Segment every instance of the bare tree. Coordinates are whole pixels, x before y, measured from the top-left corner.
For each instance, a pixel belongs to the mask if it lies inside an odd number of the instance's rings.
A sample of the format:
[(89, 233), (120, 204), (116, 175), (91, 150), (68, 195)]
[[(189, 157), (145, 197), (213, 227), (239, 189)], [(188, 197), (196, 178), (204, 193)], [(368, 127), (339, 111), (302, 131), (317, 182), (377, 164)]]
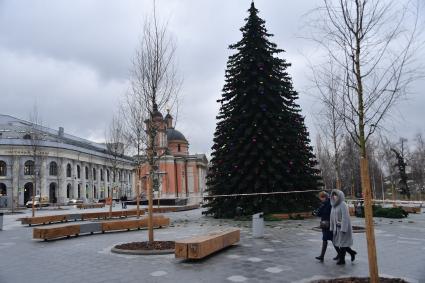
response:
[[(32, 217), (36, 216), (35, 215), (35, 201), (37, 189), (37, 182), (39, 182), (38, 176), (40, 168), (41, 160), (40, 151), (43, 138), (42, 120), (39, 114), (37, 105), (35, 103), (29, 116), (30, 126), (24, 138), (28, 138), (31, 148), (31, 154), (33, 159), (33, 163), (32, 172), (27, 172), (32, 175), (33, 180), (32, 197)], [(39, 206), (41, 206), (41, 192), (40, 194)]]
[[(321, 132), (326, 139), (330, 140), (332, 147), (332, 156), (329, 156), (333, 162), (334, 171), (336, 174), (335, 184), (337, 189), (341, 189), (340, 151), (344, 132), (344, 125), (342, 117), (338, 114), (338, 108), (341, 107), (341, 101), (338, 95), (341, 93), (342, 85), (342, 80), (334, 69), (335, 63), (334, 64), (331, 57), (325, 68), (321, 67), (312, 68), (313, 74), (313, 80), (315, 87), (319, 94), (318, 98), (323, 106), (319, 114), (320, 128)], [(329, 66), (330, 72), (328, 69)]]
[[(153, 185), (158, 186), (157, 182), (152, 181), (158, 178), (159, 159), (165, 152), (166, 145), (164, 143), (164, 139), (160, 138), (161, 133), (165, 133), (165, 129), (161, 128), (161, 124), (159, 120), (162, 116), (160, 111), (164, 111), (167, 107), (172, 108), (176, 105), (177, 97), (181, 84), (181, 81), (177, 74), (175, 58), (175, 53), (176, 47), (175, 42), (169, 33), (167, 24), (161, 24), (156, 15), (155, 2), (153, 0), (153, 11), (152, 16), (145, 21), (142, 32), (142, 36), (133, 61), (131, 81), (131, 92), (127, 96), (125, 100), (124, 106), (127, 134), (131, 143), (136, 149), (138, 158), (139, 168), (142, 163), (147, 163), (149, 170), (149, 184), (147, 189), (149, 202), (149, 241), (153, 242), (154, 238), (153, 234), (152, 209), (152, 195)], [(144, 158), (140, 158), (142, 150)], [(140, 182), (141, 177), (139, 172), (138, 177)]]
[[(118, 186), (116, 184), (117, 177), (119, 178), (117, 182), (120, 182), (121, 175), (118, 173), (123, 158), (125, 157), (124, 153), (127, 146), (121, 117), (116, 116), (113, 117), (105, 138), (106, 143), (106, 147), (108, 155), (108, 161), (111, 165), (112, 173), (112, 182), (113, 180), (112, 192), (118, 189)], [(110, 204), (109, 214), (109, 218), (111, 218), (112, 210), (112, 200)], [(121, 196), (122, 192), (120, 187), (118, 196)]]
[(326, 190), (331, 190), (334, 186), (336, 182), (334, 167), (332, 162), (332, 158), (330, 150), (326, 139), (323, 139), (321, 134), (318, 134), (316, 137), (315, 155), (317, 159), (319, 168), (321, 173), (321, 176), (325, 191)]
[(318, 16), (315, 22), (316, 35), (312, 38), (323, 47), (328, 55), (336, 62), (338, 71), (341, 75), (343, 88), (339, 95), (342, 102), (339, 113), (349, 134), (360, 150), (360, 162), (362, 186), (365, 202), (365, 210), (366, 232), (368, 247), (369, 269), (371, 282), (379, 282), (372, 210), (372, 201), (369, 170), (366, 145), (369, 138), (379, 126), (389, 111), (403, 95), (411, 82), (418, 77), (417, 69), (413, 68), (414, 57), (416, 49), (415, 40), (417, 34), (418, 6), (415, 7), (412, 26), (407, 26), (411, 10), (409, 5), (404, 6), (394, 1), (366, 0), (342, 0), (336, 1), (324, 0), (324, 6), (318, 10)]
[(416, 189), (420, 197), (423, 191), (425, 191), (425, 142), (423, 138), (421, 133), (417, 133), (415, 137), (415, 143), (416, 141), (415, 147), (411, 154), (410, 161), (411, 168), (412, 174), (412, 178), (416, 186)]

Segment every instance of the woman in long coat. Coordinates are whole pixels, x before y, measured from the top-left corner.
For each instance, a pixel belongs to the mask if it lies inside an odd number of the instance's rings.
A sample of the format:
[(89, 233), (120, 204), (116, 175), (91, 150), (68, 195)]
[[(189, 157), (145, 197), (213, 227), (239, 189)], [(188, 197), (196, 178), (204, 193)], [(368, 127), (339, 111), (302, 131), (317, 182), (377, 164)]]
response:
[[(328, 193), (327, 193), (323, 191), (319, 193), (319, 198), (321, 201), (321, 206), (315, 211), (314, 215), (320, 217), (321, 219), (321, 223), (320, 227), (322, 228), (322, 248), (321, 253), (316, 259), (321, 261), (322, 262), (324, 261), (324, 257), (327, 249), (328, 241), (332, 241), (333, 235), (329, 228), (330, 228), (330, 222), (331, 206), (330, 199)], [(335, 248), (338, 253), (338, 250), (335, 246)]]
[(345, 197), (343, 192), (339, 190), (333, 190), (331, 194), (331, 200), (330, 200), (332, 208), (330, 218), (330, 229), (333, 233), (333, 245), (337, 248), (338, 252), (338, 260), (337, 264), (340, 265), (345, 264), (345, 256), (347, 252), (351, 255), (351, 260), (354, 261), (357, 253), (350, 248), (353, 244), (352, 227), (348, 208), (345, 202)]

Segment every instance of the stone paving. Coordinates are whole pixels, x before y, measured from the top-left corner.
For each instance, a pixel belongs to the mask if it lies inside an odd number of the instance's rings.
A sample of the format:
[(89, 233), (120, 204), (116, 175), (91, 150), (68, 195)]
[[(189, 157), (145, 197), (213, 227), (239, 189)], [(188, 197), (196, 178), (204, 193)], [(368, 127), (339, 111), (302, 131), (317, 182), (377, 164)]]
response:
[[(365, 234), (355, 234), (353, 247), (359, 254), (352, 264), (347, 256), (346, 266), (336, 266), (332, 259), (335, 255), (333, 248), (329, 248), (324, 263), (317, 262), (314, 258), (320, 252), (321, 234), (310, 229), (318, 224), (318, 219), (266, 222), (265, 237), (261, 239), (252, 239), (250, 223), (215, 219), (201, 215), (201, 209), (190, 211), (165, 214), (173, 220), (171, 227), (154, 231), (157, 240), (172, 240), (201, 234), (226, 227), (241, 227), (241, 243), (200, 261), (184, 261), (175, 259), (173, 255), (139, 256), (114, 254), (109, 251), (116, 244), (147, 239), (147, 230), (100, 234), (47, 242), (32, 240), (32, 227), (22, 226), (16, 219), (31, 214), (30, 210), (18, 215), (4, 215), (4, 231), (0, 231), (0, 283), (41, 282), (94, 282), (291, 282), (308, 282), (315, 279), (348, 276), (368, 276), (368, 271)], [(409, 282), (425, 282), (425, 213), (412, 215), (402, 220), (376, 219), (376, 239), (378, 247), (379, 266), (381, 275), (406, 278)], [(78, 210), (71, 208), (61, 211), (38, 210), (36, 215), (72, 213)], [(353, 218), (353, 225), (363, 225), (362, 219)], [(107, 208), (86, 210), (87, 211), (103, 211)]]

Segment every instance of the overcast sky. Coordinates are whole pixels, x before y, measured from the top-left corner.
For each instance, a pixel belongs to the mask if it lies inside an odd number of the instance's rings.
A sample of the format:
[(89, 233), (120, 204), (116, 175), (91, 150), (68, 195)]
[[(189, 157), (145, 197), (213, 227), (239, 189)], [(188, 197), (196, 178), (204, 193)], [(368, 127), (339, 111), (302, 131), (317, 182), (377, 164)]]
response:
[[(151, 1), (131, 0), (110, 1), (106, 0), (64, 0), (48, 1), (0, 0), (0, 113), (26, 119), (36, 102), (44, 124), (52, 128), (65, 127), (65, 132), (96, 141), (103, 141), (105, 129), (116, 111), (119, 101), (128, 89), (128, 83), (130, 64), (139, 40), (144, 17), (151, 12)], [(192, 153), (210, 153), (218, 108), (216, 101), (220, 96), (224, 81), (225, 66), (229, 55), (228, 45), (237, 42), (242, 37), (239, 28), (243, 25), (251, 0), (157, 0), (157, 10), (161, 18), (169, 21), (169, 27), (177, 41), (177, 52), (178, 70), (185, 80), (181, 91), (182, 107), (177, 127), (189, 140)], [(315, 98), (306, 93), (309, 86), (307, 60), (314, 48), (311, 43), (303, 39), (306, 13), (320, 4), (320, 0), (285, 1), (279, 0), (256, 0), (256, 5), (269, 31), (276, 36), (271, 40), (287, 52), (282, 56), (294, 65), (288, 70), (293, 78), (295, 88), (300, 94), (299, 102), (306, 117), (306, 123), (314, 142), (317, 129), (314, 121), (319, 110)], [(425, 80), (416, 82), (407, 100), (401, 103), (386, 124), (393, 139), (403, 136), (410, 138), (417, 132), (425, 132), (424, 112), (425, 98), (423, 92)]]

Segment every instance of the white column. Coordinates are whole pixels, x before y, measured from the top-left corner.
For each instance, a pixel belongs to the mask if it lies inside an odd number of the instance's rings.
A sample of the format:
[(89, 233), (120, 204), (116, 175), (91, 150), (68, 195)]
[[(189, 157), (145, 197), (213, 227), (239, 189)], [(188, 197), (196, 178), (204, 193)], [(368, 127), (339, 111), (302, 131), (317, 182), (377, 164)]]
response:
[(78, 181), (79, 181), (77, 177), (77, 168), (78, 162), (76, 161), (74, 161), (73, 171), (72, 178), (73, 179), (72, 182), (72, 198), (77, 198), (78, 196)]
[(81, 197), (84, 201), (86, 198), (86, 181), (85, 168), (86, 164), (83, 162), (81, 162), (80, 170), (81, 182)]
[(60, 179), (60, 183), (58, 186), (58, 203), (64, 203), (64, 202), (66, 195), (66, 174), (67, 160), (63, 158), (61, 163), (61, 167), (60, 170), (61, 170), (60, 174), (61, 178)]
[(41, 162), (40, 175), (40, 196), (48, 196), (47, 191), (47, 180), (46, 182), (47, 176), (47, 161), (45, 157), (43, 157)]
[[(20, 160), (19, 156), (15, 156), (13, 157), (12, 174), (12, 183), (13, 197), (16, 203), (20, 205), (23, 205), (24, 198), (23, 197), (23, 188), (22, 189), (20, 193), (19, 190), (19, 172), (20, 174), (19, 166)], [(21, 187), (23, 187), (23, 185), (21, 183)]]

